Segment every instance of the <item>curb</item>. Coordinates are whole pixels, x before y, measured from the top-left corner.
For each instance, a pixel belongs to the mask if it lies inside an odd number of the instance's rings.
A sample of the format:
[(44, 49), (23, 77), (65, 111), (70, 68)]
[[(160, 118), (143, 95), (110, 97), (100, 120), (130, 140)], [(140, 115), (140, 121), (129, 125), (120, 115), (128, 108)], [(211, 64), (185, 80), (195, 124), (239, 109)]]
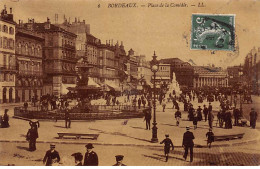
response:
[[(159, 147), (163, 147), (163, 145), (159, 145), (139, 144), (123, 144), (105, 143), (97, 142), (93, 142), (91, 143), (96, 145), (113, 146), (127, 146), (144, 147), (152, 147), (156, 148)], [(255, 143), (260, 142), (260, 139), (255, 139), (257, 140), (251, 140), (235, 143), (225, 144), (217, 145), (213, 145), (210, 147), (227, 147), (243, 145), (247, 144), (251, 144)], [(84, 145), (92, 142), (73, 142), (55, 141), (37, 141), (37, 143), (46, 143), (51, 144), (49, 143), (62, 144), (73, 144)], [(0, 140), (0, 143), (28, 143), (28, 141), (10, 140)], [(196, 144), (195, 143), (194, 148), (209, 148), (205, 145)], [(182, 148), (182, 146), (173, 146), (176, 148)]]

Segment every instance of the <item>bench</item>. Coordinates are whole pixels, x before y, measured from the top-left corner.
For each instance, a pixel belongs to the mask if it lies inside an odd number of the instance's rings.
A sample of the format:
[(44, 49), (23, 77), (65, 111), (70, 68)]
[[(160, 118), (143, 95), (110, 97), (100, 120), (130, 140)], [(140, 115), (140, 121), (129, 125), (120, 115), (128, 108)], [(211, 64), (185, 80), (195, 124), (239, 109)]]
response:
[(84, 138), (88, 139), (97, 140), (97, 139), (99, 135), (100, 134), (90, 134), (76, 133), (56, 133), (59, 135), (59, 139), (65, 138), (63, 137), (65, 136), (76, 137), (76, 139)]
[(245, 133), (239, 133), (235, 134), (231, 134), (219, 135), (215, 135), (214, 138), (215, 142), (217, 140), (228, 140), (237, 138), (241, 138), (239, 139), (243, 138), (243, 137)]

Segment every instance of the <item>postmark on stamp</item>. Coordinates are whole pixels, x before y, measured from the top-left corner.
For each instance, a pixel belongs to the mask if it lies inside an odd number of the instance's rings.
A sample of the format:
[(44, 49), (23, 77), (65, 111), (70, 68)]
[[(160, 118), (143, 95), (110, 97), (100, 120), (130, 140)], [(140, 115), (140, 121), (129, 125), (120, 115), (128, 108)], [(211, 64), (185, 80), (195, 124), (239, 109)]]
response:
[(192, 14), (192, 21), (191, 42), (191, 49), (212, 50), (228, 50), (230, 51), (234, 50), (235, 42), (235, 15), (229, 15), (223, 14), (219, 15), (207, 14)]

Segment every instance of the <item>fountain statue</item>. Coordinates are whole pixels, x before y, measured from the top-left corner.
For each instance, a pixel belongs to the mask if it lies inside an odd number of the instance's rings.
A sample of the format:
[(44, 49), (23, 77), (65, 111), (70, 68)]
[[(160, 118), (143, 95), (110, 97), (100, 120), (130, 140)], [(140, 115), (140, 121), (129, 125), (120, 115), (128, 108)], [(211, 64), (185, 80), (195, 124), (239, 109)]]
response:
[(173, 75), (172, 78), (173, 76), (171, 84), (169, 85), (169, 89), (166, 95), (168, 97), (171, 92), (172, 97), (174, 94), (174, 92), (176, 96), (180, 96), (181, 92), (182, 93), (179, 86), (178, 82), (176, 81), (176, 77), (174, 72), (173, 71)]

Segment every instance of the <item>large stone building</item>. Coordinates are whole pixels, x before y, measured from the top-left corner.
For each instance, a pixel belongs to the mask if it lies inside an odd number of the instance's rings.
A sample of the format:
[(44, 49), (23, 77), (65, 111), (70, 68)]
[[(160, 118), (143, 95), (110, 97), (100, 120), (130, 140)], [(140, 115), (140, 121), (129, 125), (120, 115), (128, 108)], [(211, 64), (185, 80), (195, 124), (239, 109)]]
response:
[(193, 66), (188, 63), (183, 61), (178, 58), (169, 58), (165, 59), (161, 59), (159, 63), (170, 64), (170, 77), (172, 81), (173, 75), (173, 71), (175, 73), (177, 82), (179, 83), (181, 89), (182, 88), (192, 88), (193, 86), (193, 81), (194, 71)]
[(108, 87), (114, 88), (116, 90), (120, 91), (120, 86), (119, 88), (120, 83), (118, 73), (118, 63), (115, 55), (114, 48), (115, 47), (108, 43), (106, 44), (101, 44), (99, 47), (99, 52), (100, 70), (101, 83), (104, 85), (104, 84)]
[(149, 61), (147, 61), (145, 55), (139, 55), (141, 56), (136, 56), (138, 65), (138, 82), (139, 86), (137, 87), (139, 90), (143, 88), (141, 86), (145, 85), (149, 85), (152, 86), (151, 80), (152, 74), (153, 74), (151, 70)]
[(260, 92), (260, 48), (259, 46), (257, 50), (255, 47), (247, 54), (247, 55), (245, 59), (244, 66), (244, 75), (246, 78), (247, 83), (248, 81), (248, 86), (251, 91), (256, 94), (259, 94)]
[(240, 76), (239, 72), (243, 72), (243, 66), (239, 65), (241, 66), (233, 66), (227, 67), (228, 77), (228, 82), (229, 86), (235, 88), (233, 87), (238, 87), (239, 84), (241, 80), (241, 74)]
[(39, 33), (44, 37), (45, 41), (43, 49), (44, 53), (43, 57), (44, 59), (43, 65), (44, 75), (44, 81), (43, 94), (52, 94), (58, 97), (68, 92), (67, 88), (76, 86), (76, 77), (77, 77), (75, 68), (77, 60), (76, 55), (76, 35), (63, 27), (57, 25), (51, 24), (50, 20), (47, 17), (47, 22), (43, 23), (34, 23), (33, 29)]
[(228, 87), (228, 76), (227, 72), (218, 67), (206, 66), (194, 66), (194, 79), (193, 77), (194, 84), (194, 88), (213, 87)]
[(7, 12), (6, 7), (1, 11), (0, 18), (0, 103), (7, 103), (14, 102), (15, 100), (15, 80), (16, 68), (15, 47), (15, 23), (13, 19), (12, 8), (10, 8), (10, 13)]
[(138, 83), (138, 64), (137, 59), (134, 53), (135, 53), (133, 49), (130, 49), (128, 52), (128, 60), (129, 58), (128, 62), (127, 67), (128, 76), (129, 74), (127, 82), (132, 85), (131, 86), (132, 88), (136, 88)]
[(19, 22), (19, 23), (16, 27), (16, 47), (15, 51), (17, 62), (18, 71), (16, 77), (16, 101), (18, 102), (23, 101), (21, 102), (30, 101), (35, 95), (39, 99), (42, 94), (43, 82), (42, 59), (43, 48), (44, 40), (43, 36), (31, 30), (34, 20), (30, 19), (26, 26)]
[(156, 81), (158, 85), (166, 84), (170, 84), (171, 80), (170, 76), (171, 76), (170, 66), (171, 66), (170, 64), (166, 64), (160, 63), (158, 69), (157, 73), (156, 74)]

